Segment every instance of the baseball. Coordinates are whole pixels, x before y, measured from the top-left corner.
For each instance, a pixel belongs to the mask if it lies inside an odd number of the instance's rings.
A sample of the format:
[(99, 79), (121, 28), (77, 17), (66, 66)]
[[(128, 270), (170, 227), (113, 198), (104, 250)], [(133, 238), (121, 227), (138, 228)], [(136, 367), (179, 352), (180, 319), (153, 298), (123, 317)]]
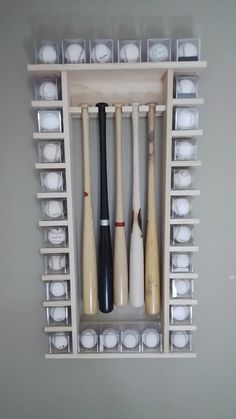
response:
[(65, 57), (67, 62), (70, 63), (84, 63), (85, 61), (85, 51), (83, 47), (79, 44), (78, 44), (74, 43), (76, 44), (71, 44), (66, 48)]
[(169, 52), (167, 47), (166, 46), (166, 45), (159, 43), (154, 43), (149, 49), (149, 61), (152, 62), (161, 62), (168, 61), (169, 57)]
[(187, 306), (174, 306), (173, 309), (173, 318), (178, 321), (182, 321), (186, 320), (189, 314), (189, 310)]
[(176, 170), (174, 173), (174, 185), (175, 187), (180, 189), (183, 188), (187, 188), (191, 186), (192, 182), (192, 175), (190, 170), (188, 169), (179, 169), (181, 170)]
[(175, 215), (180, 216), (185, 216), (188, 214), (189, 214), (191, 208), (189, 199), (185, 198), (174, 198), (172, 201), (172, 210)]
[(184, 295), (188, 292), (190, 288), (190, 284), (188, 280), (186, 279), (187, 280), (183, 280), (179, 279), (181, 280), (175, 280), (175, 285), (176, 293), (179, 295)]
[(138, 62), (140, 59), (140, 51), (136, 44), (131, 43), (127, 43), (129, 44), (125, 44), (120, 50), (119, 57), (120, 62)]
[(194, 153), (195, 147), (190, 141), (180, 141), (176, 143), (175, 150), (175, 156), (177, 160), (189, 160), (194, 157)]
[(148, 329), (145, 329), (142, 335), (142, 341), (145, 346), (149, 348), (153, 348), (157, 346), (159, 342), (159, 335), (157, 331), (155, 329), (151, 328), (146, 328)]
[(128, 349), (132, 349), (136, 347), (138, 345), (139, 341), (139, 333), (135, 330), (127, 330), (123, 332), (122, 338), (122, 342), (124, 346)]
[(196, 93), (196, 90), (194, 82), (190, 79), (189, 79), (185, 78), (187, 79), (182, 79), (178, 81), (177, 86), (177, 93), (188, 94), (192, 94)]
[(186, 43), (181, 44), (178, 49), (178, 57), (181, 58), (185, 58), (194, 57), (198, 56), (198, 52), (197, 48), (194, 44), (190, 42), (186, 42)]
[(111, 328), (106, 328), (108, 329), (104, 329), (102, 334), (102, 338), (104, 346), (105, 347), (108, 349), (114, 348), (117, 345), (118, 341), (118, 335), (116, 330)]
[(195, 123), (195, 116), (193, 112), (189, 110), (183, 109), (178, 109), (178, 112), (176, 116), (177, 118), (176, 123), (177, 121), (177, 129), (191, 129), (194, 127)]
[(39, 59), (42, 63), (47, 64), (52, 64), (56, 63), (57, 59), (57, 53), (56, 49), (53, 45), (49, 44), (46, 44), (42, 46), (39, 51)]
[(52, 343), (55, 348), (59, 350), (61, 350), (65, 349), (68, 345), (68, 340), (66, 335), (62, 332), (57, 332), (59, 333), (55, 333), (52, 338)]
[(40, 127), (41, 127), (43, 131), (52, 132), (56, 132), (60, 131), (61, 126), (60, 121), (59, 111), (42, 111), (40, 114), (41, 118), (40, 119)]
[(185, 243), (189, 242), (192, 236), (192, 229), (188, 226), (174, 226), (173, 229), (173, 239), (179, 243)]
[(66, 265), (66, 259), (65, 255), (50, 255), (48, 259), (48, 264), (49, 268), (53, 271), (60, 271), (65, 269)]
[(83, 347), (87, 349), (91, 349), (96, 345), (98, 341), (98, 337), (96, 331), (93, 329), (87, 329), (83, 331), (80, 336), (80, 341)]
[(55, 83), (48, 81), (44, 81), (39, 87), (39, 96), (44, 100), (54, 100), (58, 99), (58, 94), (57, 87)]
[(91, 62), (96, 63), (104, 63), (111, 62), (112, 60), (112, 54), (110, 48), (108, 47), (104, 44), (96, 44), (92, 50), (91, 55)]
[(61, 149), (60, 144), (56, 143), (47, 143), (43, 148), (42, 155), (43, 153), (44, 160), (48, 162), (59, 162), (61, 159)]
[(52, 218), (58, 218), (62, 216), (63, 209), (61, 201), (53, 200), (51, 200), (46, 202), (44, 211), (47, 216), (47, 217)]
[(49, 172), (45, 174), (44, 179), (44, 185), (48, 191), (56, 191), (61, 190), (63, 185), (62, 176), (60, 172)]
[(60, 281), (56, 282), (52, 281), (49, 288), (50, 289), (50, 293), (55, 297), (62, 297), (66, 292), (67, 285), (66, 281)]
[(56, 322), (61, 322), (65, 321), (66, 317), (66, 308), (64, 307), (51, 307), (50, 312), (50, 317)]
[(172, 340), (173, 344), (175, 347), (180, 349), (184, 348), (187, 344), (189, 339), (188, 336), (187, 332), (183, 331), (184, 332), (179, 331), (177, 332), (173, 332), (172, 336)]
[(66, 242), (66, 232), (64, 227), (57, 227), (55, 228), (50, 228), (48, 231), (48, 241), (53, 245), (60, 245)]
[(173, 265), (175, 268), (189, 268), (190, 262), (190, 257), (188, 253), (176, 253), (172, 255), (172, 259)]

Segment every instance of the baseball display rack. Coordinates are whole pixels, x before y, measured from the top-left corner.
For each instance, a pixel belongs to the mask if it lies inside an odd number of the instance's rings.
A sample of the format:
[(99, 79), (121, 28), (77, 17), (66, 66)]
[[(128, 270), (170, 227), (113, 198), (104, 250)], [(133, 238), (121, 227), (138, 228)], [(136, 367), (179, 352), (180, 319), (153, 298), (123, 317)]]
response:
[[(199, 194), (196, 172), (201, 163), (197, 151), (198, 138), (203, 135), (199, 120), (199, 108), (205, 101), (198, 95), (199, 76), (208, 64), (203, 61), (180, 60), (156, 62), (122, 62), (63, 64), (33, 64), (27, 66), (35, 86), (35, 95), (31, 105), (35, 111), (36, 129), (32, 136), (38, 147), (38, 161), (35, 166), (39, 174), (40, 186), (37, 197), (42, 210), (42, 217), (39, 223), (43, 244), (40, 252), (46, 265), (41, 277), (45, 287), (45, 302), (46, 323), (44, 330), (48, 337), (48, 347), (47, 358), (195, 358), (193, 333), (196, 329), (194, 318), (194, 307), (197, 303), (194, 293), (194, 284), (197, 277), (194, 255), (199, 250), (195, 240), (195, 230), (200, 220), (195, 216), (194, 201)], [(118, 251), (112, 243), (112, 251), (115, 261), (106, 263), (115, 228), (123, 229), (123, 243)], [(101, 170), (101, 181), (91, 173), (91, 160), (100, 160), (103, 166)], [(148, 239), (147, 219), (153, 222), (152, 232), (158, 229), (158, 241), (152, 235), (149, 254), (146, 247)], [(114, 143), (106, 146), (106, 127), (112, 128), (110, 118), (115, 119)], [(119, 201), (118, 219), (112, 216), (109, 229), (109, 211), (116, 196)], [(133, 190), (133, 219), (125, 233), (124, 218), (130, 221)], [(149, 181), (145, 182), (138, 170), (139, 162)], [(91, 137), (96, 135), (100, 140), (100, 154), (98, 144), (91, 144)], [(124, 154), (124, 141), (129, 141), (131, 153)], [(145, 135), (140, 126), (145, 117), (148, 121)], [(161, 183), (157, 178), (159, 171), (153, 169), (154, 159), (156, 167), (161, 167)], [(79, 232), (85, 228), (89, 236), (89, 243)], [(100, 199), (99, 192), (104, 200), (100, 214), (97, 210)], [(153, 152), (157, 139), (161, 143), (160, 152)], [(132, 242), (137, 231), (139, 239), (144, 236), (144, 242)], [(112, 267), (121, 274), (112, 279)], [(82, 162), (78, 162), (78, 142), (81, 143), (80, 153)], [(116, 162), (114, 167), (107, 163), (115, 156)], [(161, 126), (161, 134), (155, 130), (155, 124)], [(85, 200), (89, 197), (91, 206), (85, 207)], [(126, 188), (122, 189), (122, 170)], [(157, 203), (161, 211), (155, 209), (155, 193)], [(91, 223), (86, 227), (85, 214)], [(147, 202), (147, 209), (139, 209)], [(103, 237), (103, 242), (99, 244), (99, 238)], [(109, 182), (111, 178), (119, 181)], [(78, 192), (81, 197), (78, 203)]]

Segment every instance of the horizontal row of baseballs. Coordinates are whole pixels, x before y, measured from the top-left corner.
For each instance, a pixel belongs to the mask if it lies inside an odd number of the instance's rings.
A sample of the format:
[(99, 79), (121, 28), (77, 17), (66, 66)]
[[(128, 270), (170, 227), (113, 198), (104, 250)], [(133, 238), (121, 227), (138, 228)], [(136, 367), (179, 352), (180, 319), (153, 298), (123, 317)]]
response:
[[(88, 48), (84, 39), (67, 39), (62, 41), (41, 41), (35, 43), (35, 62), (42, 64), (54, 64), (61, 63), (69, 64), (84, 63), (88, 62), (93, 63), (111, 63), (115, 61), (122, 62), (138, 62), (142, 61), (142, 44), (141, 40), (118, 40), (116, 44), (116, 51), (114, 51), (115, 42), (111, 39), (97, 39), (89, 40), (89, 44)], [(166, 38), (155, 38), (148, 39), (145, 47), (147, 51), (145, 61), (152, 62), (166, 62), (171, 61), (172, 57), (171, 44), (171, 40)], [(185, 38), (176, 40), (175, 57), (176, 61), (195, 61), (200, 60), (200, 39)]]
[[(59, 79), (56, 77), (44, 77), (36, 80), (34, 84), (34, 96), (35, 100), (43, 100), (47, 101), (52, 100), (59, 100), (61, 97), (61, 85)], [(174, 92), (174, 97), (179, 98), (194, 98), (198, 97), (199, 77), (195, 75), (178, 75), (175, 77)]]
[[(66, 192), (66, 183), (65, 172), (64, 170), (56, 171), (43, 171), (43, 169), (40, 173), (41, 187), (41, 192)], [(192, 189), (195, 187), (196, 171), (192, 168), (177, 168), (172, 170), (172, 188), (177, 190)]]
[[(194, 130), (198, 129), (199, 123), (199, 111), (197, 108), (185, 107), (175, 108), (174, 111), (173, 125), (173, 129), (178, 130)], [(41, 110), (37, 112), (38, 132), (57, 132), (59, 133), (63, 131), (62, 114), (61, 110)]]
[[(78, 337), (78, 353), (85, 353), (124, 352), (162, 352), (162, 336), (159, 330), (150, 325), (150, 327), (138, 329), (137, 326), (119, 330), (112, 327), (102, 329), (104, 330), (99, 331), (92, 327), (85, 329), (83, 329)], [(174, 352), (185, 352), (192, 351), (192, 333), (188, 331), (177, 331), (173, 332), (170, 332), (170, 350)], [(59, 332), (49, 335), (49, 353), (71, 353), (71, 337), (69, 333)]]

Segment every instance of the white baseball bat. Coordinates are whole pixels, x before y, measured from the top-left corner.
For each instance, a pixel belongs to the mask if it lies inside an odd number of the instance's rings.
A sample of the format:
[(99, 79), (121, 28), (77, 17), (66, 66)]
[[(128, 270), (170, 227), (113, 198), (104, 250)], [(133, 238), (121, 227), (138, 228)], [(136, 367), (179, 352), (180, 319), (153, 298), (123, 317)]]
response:
[(121, 132), (122, 126), (122, 105), (118, 104), (115, 107), (115, 119), (116, 141), (116, 213), (115, 220), (114, 243), (114, 255), (113, 253), (114, 261), (113, 271), (114, 279), (114, 297), (116, 306), (125, 306), (128, 302), (128, 271), (127, 252), (125, 230), (123, 203), (122, 173), (122, 159), (121, 144), (122, 136)]
[(89, 138), (89, 120), (88, 105), (82, 104), (81, 106), (82, 112), (83, 147), (84, 175), (84, 208), (83, 231), (82, 263), (82, 272), (83, 294), (83, 310), (85, 314), (91, 315), (96, 313), (98, 308), (98, 297), (97, 274), (96, 251), (93, 218), (92, 210), (91, 191), (90, 168)]
[(146, 236), (145, 259), (145, 305), (146, 313), (150, 315), (155, 315), (159, 313), (160, 309), (160, 284), (159, 261), (157, 227), (156, 216), (155, 193), (154, 166), (154, 151), (155, 129), (155, 118), (156, 104), (154, 103), (149, 104), (148, 119), (148, 173), (147, 196), (147, 227)]
[(132, 224), (130, 246), (130, 265), (129, 269), (130, 285), (130, 303), (135, 307), (143, 306), (144, 302), (144, 254), (143, 245), (142, 222), (141, 212), (140, 195), (139, 166), (139, 135), (138, 137), (139, 129), (139, 107), (137, 103), (132, 103), (132, 120), (133, 142), (133, 203)]

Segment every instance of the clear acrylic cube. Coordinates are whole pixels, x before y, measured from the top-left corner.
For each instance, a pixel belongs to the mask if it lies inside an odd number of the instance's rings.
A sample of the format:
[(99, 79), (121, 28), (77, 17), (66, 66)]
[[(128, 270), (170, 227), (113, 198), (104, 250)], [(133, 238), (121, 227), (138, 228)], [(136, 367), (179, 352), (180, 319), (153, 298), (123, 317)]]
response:
[(178, 252), (172, 252), (170, 258), (170, 262), (171, 264), (170, 269), (171, 267), (171, 272), (182, 273), (188, 273), (193, 272), (192, 257), (192, 253), (188, 252), (182, 252), (184, 253)]
[(172, 169), (172, 188), (176, 190), (182, 190), (193, 189), (195, 186), (195, 169), (183, 167), (181, 168)]
[(39, 163), (60, 163), (64, 161), (64, 147), (62, 142), (60, 141), (49, 141), (51, 142), (41, 141), (43, 142), (38, 142), (38, 149)]
[(193, 215), (194, 202), (192, 197), (184, 196), (180, 196), (176, 197), (172, 197), (171, 202), (171, 218), (177, 218), (182, 219), (187, 218), (191, 218)]
[(198, 94), (199, 82), (199, 78), (198, 76), (186, 75), (177, 75), (175, 79), (175, 97), (178, 98), (187, 98), (185, 99), (192, 98), (196, 98), (200, 95)]
[(145, 324), (141, 329), (141, 348), (142, 352), (161, 352), (162, 350), (162, 334), (161, 334), (159, 325), (155, 324), (156, 323), (152, 323), (148, 324)]
[(191, 225), (186, 225), (182, 224), (180, 225), (172, 225), (171, 228), (171, 244), (179, 246), (184, 245), (193, 245), (194, 243), (194, 227)]
[(56, 77), (43, 77), (45, 78), (36, 79), (34, 84), (35, 100), (51, 101), (55, 101), (58, 100), (61, 94), (60, 90), (60, 86), (59, 79)]
[(65, 190), (65, 185), (64, 172), (62, 171), (41, 171), (40, 173), (41, 187), (41, 192), (61, 192)]
[(101, 64), (108, 63), (112, 63), (113, 61), (113, 40), (111, 39), (94, 39), (89, 41), (90, 61), (90, 63), (97, 63)]
[(65, 353), (70, 353), (71, 351), (71, 344), (72, 338), (71, 333), (65, 332), (57, 332), (55, 333), (49, 334), (49, 352), (50, 354)]
[(188, 331), (173, 331), (175, 332), (170, 332), (170, 348), (171, 352), (191, 352), (192, 350), (192, 333)]
[(95, 353), (99, 352), (99, 330), (97, 326), (91, 325), (85, 325), (87, 326), (82, 326), (80, 333), (78, 337), (78, 352)]
[(171, 61), (171, 40), (166, 38), (157, 38), (155, 39), (148, 39), (147, 42), (147, 61), (150, 62), (166, 62)]
[(66, 64), (75, 64), (86, 63), (86, 41), (83, 39), (66, 39), (62, 41), (62, 62)]
[(62, 114), (60, 110), (51, 110), (47, 109), (49, 110), (41, 110), (37, 111), (38, 132), (55, 132), (59, 133), (62, 132)]
[(194, 283), (192, 279), (172, 279), (170, 285), (170, 293), (172, 298), (177, 298), (175, 299), (182, 298), (180, 299), (187, 298), (185, 299), (193, 298), (194, 287)]
[(177, 61), (199, 61), (200, 59), (200, 53), (201, 41), (198, 37), (198, 39), (194, 38), (185, 38), (183, 39), (179, 39), (177, 40), (176, 49), (176, 57)]
[(192, 306), (188, 305), (171, 305), (170, 308), (170, 324), (175, 325), (185, 324), (186, 325), (192, 324)]
[(136, 324), (134, 325), (128, 325), (128, 324), (123, 327), (121, 327), (121, 352), (141, 352), (141, 338), (139, 329)]
[(47, 281), (45, 285), (46, 285), (46, 300), (49, 301), (59, 301), (68, 300), (70, 295), (70, 285), (69, 281), (61, 281), (57, 280), (59, 281)]
[(38, 41), (36, 42), (35, 43), (35, 63), (40, 64), (57, 64), (61, 62), (61, 53), (60, 42), (56, 41)]
[(118, 62), (122, 63), (129, 62), (133, 63), (136, 62), (140, 62), (141, 60), (141, 40), (118, 40), (117, 47), (118, 45)]
[(49, 200), (44, 198), (41, 202), (42, 208), (43, 220), (62, 220), (67, 218), (67, 212), (66, 199), (53, 199)]
[(44, 227), (43, 229), (44, 243), (45, 247), (57, 247), (55, 248), (62, 247), (67, 247), (68, 245), (68, 231), (67, 227), (61, 226), (53, 226), (51, 227)]
[(174, 119), (174, 129), (177, 130), (197, 130), (199, 126), (199, 111), (197, 108), (185, 107), (176, 107), (174, 111), (175, 116)]
[(173, 160), (178, 161), (186, 161), (197, 160), (197, 143), (196, 139), (189, 138), (183, 139), (185, 138), (181, 139), (175, 139), (173, 142)]
[(54, 253), (56, 254), (51, 254), (45, 255), (45, 274), (65, 274), (69, 273), (69, 258), (68, 254), (58, 254)]
[(100, 352), (119, 352), (120, 350), (120, 334), (117, 325), (110, 325), (112, 326), (103, 325), (101, 327), (99, 340), (100, 344)]
[(50, 307), (47, 307), (46, 310), (47, 325), (50, 326), (54, 325), (58, 326), (62, 326), (69, 325), (71, 322), (70, 308), (67, 306), (54, 306)]

